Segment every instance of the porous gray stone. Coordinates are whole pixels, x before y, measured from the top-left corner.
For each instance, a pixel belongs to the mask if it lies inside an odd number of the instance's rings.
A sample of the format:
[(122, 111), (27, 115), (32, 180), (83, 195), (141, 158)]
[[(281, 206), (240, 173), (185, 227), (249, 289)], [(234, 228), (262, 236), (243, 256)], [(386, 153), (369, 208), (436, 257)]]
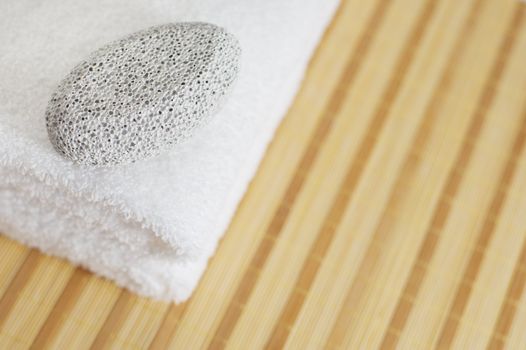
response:
[(235, 80), (239, 66), (240, 48), (236, 38), (220, 27), (207, 23), (179, 23), (159, 26), (135, 33), (95, 51), (88, 59), (76, 66), (60, 84), (51, 98), (46, 111), (46, 124), (50, 141), (58, 152), (76, 163), (93, 166), (106, 166), (130, 163), (159, 154), (191, 136), (194, 129), (208, 121), (221, 104)]

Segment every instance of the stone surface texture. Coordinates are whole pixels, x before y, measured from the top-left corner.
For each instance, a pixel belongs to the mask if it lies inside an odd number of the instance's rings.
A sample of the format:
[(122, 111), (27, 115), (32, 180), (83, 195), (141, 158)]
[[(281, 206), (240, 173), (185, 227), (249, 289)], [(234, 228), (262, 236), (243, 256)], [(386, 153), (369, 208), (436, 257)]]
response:
[(108, 166), (130, 163), (157, 155), (190, 137), (196, 128), (204, 124), (217, 111), (234, 82), (239, 69), (240, 47), (236, 39), (222, 28), (208, 23), (189, 22), (163, 25), (138, 32), (99, 49), (83, 62), (76, 66), (60, 84), (51, 98), (46, 111), (46, 124), (50, 141), (58, 152), (75, 163), (92, 166)]

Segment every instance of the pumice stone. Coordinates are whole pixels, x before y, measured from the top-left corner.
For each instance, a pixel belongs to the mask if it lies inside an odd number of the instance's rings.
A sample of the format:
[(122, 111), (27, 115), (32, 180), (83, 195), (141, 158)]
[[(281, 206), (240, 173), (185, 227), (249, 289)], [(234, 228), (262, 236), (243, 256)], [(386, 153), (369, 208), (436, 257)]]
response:
[(195, 129), (207, 122), (218, 109), (232, 86), (239, 69), (240, 47), (235, 37), (219, 27), (208, 23), (179, 23), (158, 26), (133, 34), (99, 49), (72, 70), (59, 85), (50, 100), (46, 112), (46, 124), (49, 138), (55, 149), (65, 157), (79, 164), (94, 166), (107, 166), (130, 163), (156, 155), (189, 138)]

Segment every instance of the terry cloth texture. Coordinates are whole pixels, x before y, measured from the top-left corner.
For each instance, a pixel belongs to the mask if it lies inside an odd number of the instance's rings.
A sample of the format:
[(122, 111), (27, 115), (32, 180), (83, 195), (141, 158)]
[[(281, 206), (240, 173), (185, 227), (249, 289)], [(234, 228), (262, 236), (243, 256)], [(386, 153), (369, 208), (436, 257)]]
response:
[[(337, 6), (337, 0), (114, 0), (50, 0), (37, 4), (30, 0), (3, 0), (0, 6), (0, 232), (44, 252), (66, 258), (135, 292), (158, 299), (183, 301), (190, 296), (225, 230), (279, 123), (295, 95), (310, 57)], [(222, 26), (238, 38), (242, 51), (241, 68), (238, 79), (228, 101), (212, 122), (176, 150), (148, 160), (112, 168), (91, 169), (76, 165), (58, 155), (47, 138), (44, 114), (50, 96), (63, 77), (78, 63), (99, 47), (136, 31), (156, 25), (181, 21), (204, 21)]]

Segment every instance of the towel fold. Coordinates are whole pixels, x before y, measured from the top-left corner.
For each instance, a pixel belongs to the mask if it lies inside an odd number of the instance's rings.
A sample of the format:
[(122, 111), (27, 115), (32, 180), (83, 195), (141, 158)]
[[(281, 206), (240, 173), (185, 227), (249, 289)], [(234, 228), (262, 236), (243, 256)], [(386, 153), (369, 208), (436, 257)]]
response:
[[(37, 4), (29, 0), (4, 0), (0, 5), (0, 232), (44, 252), (66, 258), (135, 292), (159, 299), (181, 301), (187, 299), (195, 287), (229, 222), (275, 130), (293, 98), (310, 57), (337, 5), (337, 0), (191, 0), (74, 0), (70, 1), (52, 0)], [(176, 21), (204, 21), (223, 26), (238, 38), (242, 49), (241, 72), (228, 101), (211, 123), (197, 133), (192, 139), (166, 154), (130, 165), (103, 169), (89, 169), (70, 163), (55, 152), (47, 137), (44, 114), (48, 100), (58, 83), (75, 65), (100, 46), (133, 32), (152, 26)]]

